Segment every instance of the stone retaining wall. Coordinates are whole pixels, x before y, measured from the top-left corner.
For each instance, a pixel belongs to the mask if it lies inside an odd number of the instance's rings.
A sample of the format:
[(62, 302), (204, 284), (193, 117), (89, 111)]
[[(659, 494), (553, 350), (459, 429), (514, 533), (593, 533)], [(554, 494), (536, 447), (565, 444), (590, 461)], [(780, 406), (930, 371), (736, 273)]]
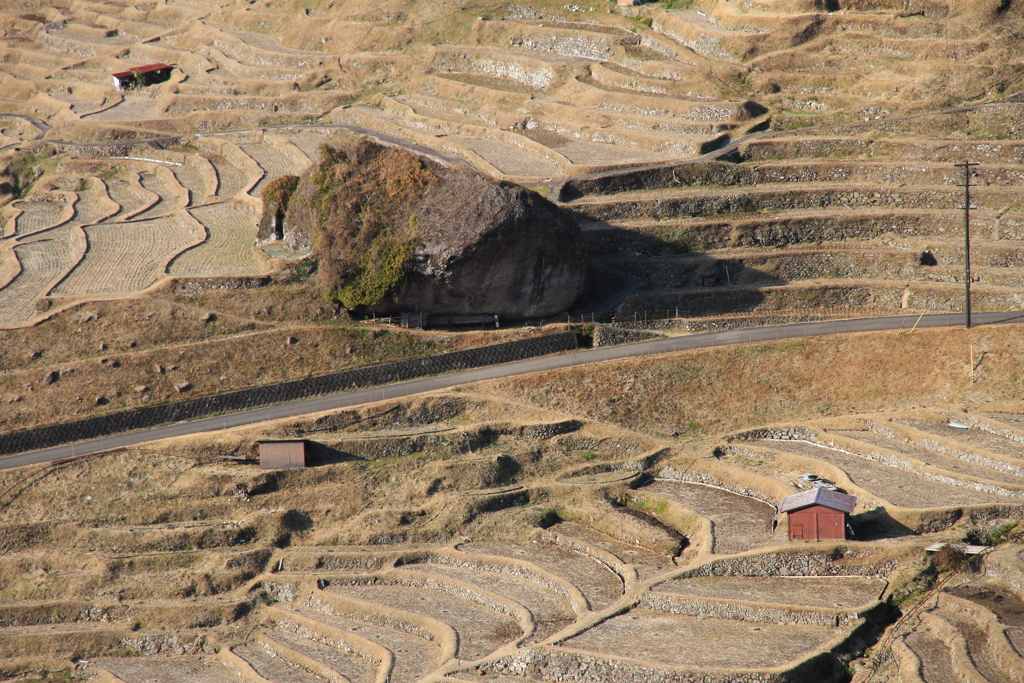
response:
[(382, 365), (354, 369), (328, 375), (241, 390), (179, 402), (146, 407), (82, 420), (6, 434), (0, 441), (0, 455), (41, 449), (65, 443), (96, 438), (126, 431), (138, 430), (163, 424), (205, 417), (219, 413), (243, 410), (370, 386), (376, 386), (427, 376), (471, 368), (504, 363), (577, 349), (576, 333), (566, 332)]
[(901, 441), (935, 452), (954, 457), (995, 470), (1019, 476), (1024, 476), (1024, 468), (999, 460), (986, 457), (947, 446), (935, 439), (909, 437), (892, 428), (871, 420), (862, 420), (869, 430), (884, 437)]
[(861, 564), (839, 564), (842, 554), (835, 552), (831, 553), (776, 553), (717, 560), (680, 574), (678, 578), (721, 576), (873, 576), (884, 579), (898, 566), (898, 560), (894, 559), (881, 562)]
[(777, 509), (775, 497), (757, 490), (741, 486), (737, 484), (723, 481), (705, 472), (686, 470), (678, 470), (671, 467), (667, 467), (658, 472), (658, 479), (709, 485), (724, 489), (731, 492), (758, 500), (765, 503), (773, 508)]
[(718, 672), (689, 670), (652, 666), (560, 648), (541, 647), (504, 657), (483, 664), (480, 668), (486, 672), (561, 683), (581, 683), (595, 681), (610, 683), (797, 683), (815, 680), (825, 683), (834, 679), (834, 675), (830, 675), (821, 669), (831, 669), (827, 663), (811, 659), (787, 672), (782, 673), (749, 671)]
[(599, 347), (644, 341), (660, 338), (664, 336), (658, 333), (637, 329), (620, 328), (603, 325), (595, 325), (593, 338), (595, 347)]
[(761, 623), (812, 625), (839, 628), (847, 627), (859, 617), (856, 613), (851, 614), (835, 610), (800, 609), (759, 605), (727, 600), (718, 600), (680, 596), (671, 594), (646, 592), (639, 604), (658, 611), (704, 618), (711, 617)]

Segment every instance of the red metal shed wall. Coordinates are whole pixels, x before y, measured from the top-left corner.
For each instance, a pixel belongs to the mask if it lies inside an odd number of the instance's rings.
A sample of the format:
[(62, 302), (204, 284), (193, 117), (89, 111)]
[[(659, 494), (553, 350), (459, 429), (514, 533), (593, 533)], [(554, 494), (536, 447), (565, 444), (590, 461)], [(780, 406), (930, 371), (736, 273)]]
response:
[(846, 514), (820, 505), (816, 505), (788, 513), (789, 539), (810, 541), (819, 540), (845, 540)]

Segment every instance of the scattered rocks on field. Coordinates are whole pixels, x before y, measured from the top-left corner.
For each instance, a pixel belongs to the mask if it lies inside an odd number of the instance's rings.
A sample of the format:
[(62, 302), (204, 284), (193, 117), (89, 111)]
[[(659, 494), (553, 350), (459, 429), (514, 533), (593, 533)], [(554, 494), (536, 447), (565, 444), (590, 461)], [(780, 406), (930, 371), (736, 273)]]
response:
[(191, 390), (192, 386), (189, 382), (181, 382), (174, 385), (175, 390), (179, 393), (181, 393)]

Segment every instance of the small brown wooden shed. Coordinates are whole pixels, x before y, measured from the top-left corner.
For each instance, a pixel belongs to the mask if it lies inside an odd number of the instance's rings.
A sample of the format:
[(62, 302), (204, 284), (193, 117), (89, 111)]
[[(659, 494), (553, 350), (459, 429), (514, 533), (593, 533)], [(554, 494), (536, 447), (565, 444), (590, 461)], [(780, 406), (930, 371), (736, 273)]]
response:
[(857, 501), (857, 497), (823, 488), (814, 488), (786, 497), (779, 506), (779, 513), (787, 513), (789, 540), (817, 541), (822, 540), (845, 540), (848, 518), (855, 508)]
[(286, 441), (259, 441), (260, 465), (262, 469), (275, 469), (306, 468), (306, 442), (302, 440), (290, 440)]

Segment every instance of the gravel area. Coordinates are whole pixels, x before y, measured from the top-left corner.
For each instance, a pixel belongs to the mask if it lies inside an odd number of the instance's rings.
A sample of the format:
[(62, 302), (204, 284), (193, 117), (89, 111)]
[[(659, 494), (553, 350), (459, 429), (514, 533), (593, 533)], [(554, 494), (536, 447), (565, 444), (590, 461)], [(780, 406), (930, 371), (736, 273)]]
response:
[[(1024, 478), (969, 462), (956, 457), (939, 453), (895, 439), (890, 439), (884, 436), (867, 431), (836, 431), (831, 433), (847, 438), (857, 440), (865, 444), (882, 448), (904, 455), (956, 474), (985, 479), (992, 481), (1016, 485), (1024, 485)], [(866, 447), (863, 452), (871, 452)]]
[(720, 667), (729, 669), (774, 667), (781, 666), (817, 649), (836, 636), (836, 630), (824, 627), (768, 624), (754, 625), (748, 622), (713, 618), (700, 618), (667, 614), (646, 609), (634, 609), (628, 613), (612, 618), (565, 642), (565, 646), (597, 653), (624, 657), (650, 664), (664, 664), (694, 668)]
[(639, 490), (660, 495), (690, 508), (698, 514), (712, 520), (714, 538), (712, 551), (717, 554), (730, 554), (753, 549), (769, 543), (773, 534), (771, 526), (775, 513), (774, 508), (760, 501), (713, 487), (690, 483), (667, 481), (658, 481)]
[(500, 542), (472, 542), (459, 545), (459, 549), (465, 552), (507, 557), (532, 563), (545, 570), (555, 574), (578, 587), (589, 602), (592, 610), (601, 610), (622, 596), (623, 590), (621, 579), (613, 572), (593, 559), (576, 552), (547, 543), (540, 542), (522, 543)]
[(331, 585), (329, 590), (370, 602), (410, 612), (418, 613), (448, 624), (457, 632), (459, 638), (458, 657), (467, 660), (475, 660), (485, 656), (522, 635), (517, 623), (511, 618), (481, 605), (440, 590), (434, 590), (419, 586), (377, 584), (373, 585)]
[(408, 564), (402, 568), (442, 576), (477, 585), (483, 589), (515, 601), (530, 611), (535, 623), (535, 633), (529, 638), (530, 642), (537, 642), (543, 640), (574, 622), (575, 616), (566, 598), (522, 577), (502, 572), (484, 571), (442, 564)]
[(753, 602), (842, 609), (859, 607), (877, 601), (886, 585), (885, 580), (856, 577), (760, 577), (722, 576), (674, 579), (654, 586), (652, 590), (691, 596), (738, 600)]
[(759, 442), (764, 446), (828, 462), (844, 470), (853, 482), (895, 505), (906, 508), (932, 508), (965, 505), (1015, 502), (1019, 500), (966, 488), (944, 484), (921, 476), (912, 472), (809, 443), (785, 441)]

